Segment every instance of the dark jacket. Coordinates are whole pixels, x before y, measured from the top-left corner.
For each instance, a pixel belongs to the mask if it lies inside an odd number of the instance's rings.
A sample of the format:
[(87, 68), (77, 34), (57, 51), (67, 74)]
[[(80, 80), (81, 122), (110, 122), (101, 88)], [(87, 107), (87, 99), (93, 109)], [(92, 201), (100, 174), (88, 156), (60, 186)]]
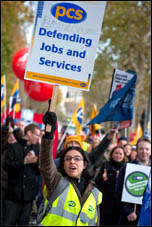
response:
[[(122, 168), (117, 179), (116, 184), (116, 197), (117, 203), (120, 208), (121, 212), (120, 214), (120, 218), (119, 222), (120, 226), (124, 225), (128, 225), (137, 226), (140, 214), (141, 206), (140, 204), (136, 204), (136, 212), (135, 212), (137, 216), (137, 220), (133, 221), (128, 221), (127, 216), (133, 212), (134, 212), (134, 210), (135, 204), (133, 203), (121, 202), (122, 192), (123, 190), (123, 186), (125, 174), (126, 168), (126, 163)], [(138, 164), (139, 164), (137, 160), (136, 159), (132, 161), (129, 163)]]
[[(109, 161), (105, 161), (102, 166), (98, 175), (97, 180), (96, 178), (96, 183), (99, 189), (103, 194), (102, 206), (103, 208), (104, 213), (112, 213), (115, 206), (115, 200), (114, 202), (115, 196), (115, 191), (116, 177), (116, 173), (117, 169), (119, 172), (122, 166), (123, 166), (124, 162), (120, 162), (120, 163), (113, 161), (115, 160), (111, 160)], [(103, 180), (102, 176), (104, 172), (104, 168), (105, 169), (107, 170), (107, 174), (108, 180), (106, 181)]]
[[(115, 187), (117, 175), (117, 172), (115, 171), (120, 171), (121, 168), (124, 164), (124, 162), (116, 162), (113, 160), (109, 160), (111, 161), (105, 161), (102, 166), (96, 180), (96, 184), (99, 190), (103, 193), (103, 197), (102, 202), (100, 206), (100, 215), (101, 225), (116, 225), (118, 224), (119, 214), (120, 212), (117, 206), (115, 196)], [(105, 182), (102, 177), (104, 170), (105, 168), (107, 172), (107, 178), (108, 178)]]
[[(3, 125), (1, 129), (1, 188), (5, 189), (7, 185), (8, 174), (4, 169), (4, 163), (7, 151), (8, 151), (8, 142), (9, 130), (8, 126), (4, 125)], [(23, 135), (20, 129), (18, 128), (13, 130), (13, 133), (17, 141), (23, 136)]]
[(34, 164), (28, 164), (24, 165), (24, 159), (27, 154), (30, 150), (34, 151), (37, 157), (39, 156), (39, 150), (37, 146), (33, 145), (27, 145), (27, 141), (23, 139), (21, 139), (16, 143), (10, 144), (8, 145), (8, 149), (5, 160), (4, 164), (4, 168), (8, 173), (8, 184), (6, 190), (6, 199), (8, 200), (23, 201), (30, 201), (34, 200), (35, 197), (38, 192), (38, 175), (40, 174), (38, 166), (38, 163)]
[(111, 141), (112, 140), (107, 138), (108, 133), (101, 141), (98, 146), (97, 146), (91, 150), (88, 154), (89, 159), (92, 165), (96, 167), (100, 167), (101, 165), (101, 163), (104, 157), (103, 156)]

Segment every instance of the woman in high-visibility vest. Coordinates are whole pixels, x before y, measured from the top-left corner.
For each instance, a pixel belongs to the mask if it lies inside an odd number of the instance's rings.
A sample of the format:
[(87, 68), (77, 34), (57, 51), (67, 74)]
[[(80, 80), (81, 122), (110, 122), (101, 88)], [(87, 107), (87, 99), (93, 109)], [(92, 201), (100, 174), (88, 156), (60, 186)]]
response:
[[(93, 180), (92, 182), (93, 176), (92, 171), (89, 170), (89, 160), (82, 148), (78, 147), (68, 147), (62, 154), (60, 161), (60, 166), (58, 170), (55, 165), (52, 156), (52, 149), (50, 149), (53, 141), (53, 132), (55, 131), (55, 127), (57, 118), (55, 113), (47, 111), (43, 119), (44, 124), (50, 124), (52, 128), (51, 132), (45, 132), (41, 142), (40, 161), (40, 170), (46, 186), (45, 193), (45, 211), (42, 216), (42, 218), (39, 225), (44, 226), (94, 226), (99, 225), (99, 206), (102, 201), (102, 194), (94, 185)], [(67, 183), (65, 188), (58, 194), (52, 202), (52, 195), (58, 192), (65, 182)], [(48, 202), (51, 201), (51, 204)]]

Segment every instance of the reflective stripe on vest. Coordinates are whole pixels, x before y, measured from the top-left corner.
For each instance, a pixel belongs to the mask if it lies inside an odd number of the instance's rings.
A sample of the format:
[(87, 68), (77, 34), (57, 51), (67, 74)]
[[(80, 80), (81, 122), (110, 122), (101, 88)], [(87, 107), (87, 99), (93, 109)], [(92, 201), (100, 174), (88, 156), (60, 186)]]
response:
[(48, 212), (48, 213), (43, 219), (40, 225), (43, 226), (89, 226), (87, 225), (91, 226), (96, 224), (97, 220), (97, 207), (101, 202), (102, 198), (102, 194), (98, 189), (94, 188), (83, 205), (83, 207), (82, 208), (77, 194), (72, 184), (70, 182), (69, 185), (61, 194), (61, 195), (57, 197), (57, 198), (52, 204), (52, 206)]

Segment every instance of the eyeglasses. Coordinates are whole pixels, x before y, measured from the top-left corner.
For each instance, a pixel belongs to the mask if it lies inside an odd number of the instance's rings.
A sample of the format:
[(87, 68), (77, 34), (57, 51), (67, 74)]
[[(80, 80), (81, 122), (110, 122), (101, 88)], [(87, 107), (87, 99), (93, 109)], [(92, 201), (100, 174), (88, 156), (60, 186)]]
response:
[(64, 158), (64, 162), (65, 161), (69, 162), (73, 160), (72, 159), (77, 162), (81, 161), (82, 160), (84, 159), (79, 156), (70, 157), (72, 156), (67, 156)]

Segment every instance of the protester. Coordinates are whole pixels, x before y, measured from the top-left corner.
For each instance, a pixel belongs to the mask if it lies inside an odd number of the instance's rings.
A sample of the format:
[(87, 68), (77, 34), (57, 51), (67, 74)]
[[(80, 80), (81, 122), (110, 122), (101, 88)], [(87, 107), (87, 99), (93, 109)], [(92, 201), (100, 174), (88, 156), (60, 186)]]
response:
[(17, 127), (20, 128), (23, 133), (24, 133), (25, 124), (23, 120), (19, 120), (16, 124)]
[(118, 139), (118, 145), (124, 146), (124, 145), (128, 143), (128, 139), (126, 137), (122, 136)]
[(94, 135), (94, 137), (92, 137), (92, 141), (87, 151), (89, 152), (93, 149), (99, 145), (101, 139), (100, 135)]
[(136, 145), (134, 145), (133, 147), (132, 145), (132, 150), (130, 156), (131, 161), (132, 160), (136, 159), (137, 155)]
[(5, 217), (5, 225), (28, 225), (32, 207), (32, 203), (36, 196), (38, 191), (38, 175), (40, 174), (38, 166), (38, 158), (39, 154), (38, 143), (40, 135), (40, 128), (34, 124), (30, 124), (25, 127), (24, 132), (24, 137), (17, 142), (9, 145), (5, 160), (4, 165), (5, 172), (6, 170), (8, 174), (8, 183), (6, 188), (5, 199), (6, 216)]
[(64, 147), (64, 151), (67, 147), (74, 146), (78, 146), (82, 148), (83, 144), (82, 145), (83, 139), (84, 138), (80, 135), (70, 135), (72, 136), (68, 136), (65, 138)]
[[(6, 118), (6, 122), (2, 125), (1, 132), (1, 139), (2, 143), (1, 148), (1, 189), (2, 201), (1, 199), (2, 207), (2, 225), (4, 225), (5, 215), (5, 195), (7, 184), (8, 179), (8, 175), (6, 171), (4, 169), (4, 163), (7, 151), (8, 151), (8, 145), (16, 142), (16, 138), (15, 137), (16, 135), (17, 138), (21, 138), (20, 136), (22, 135), (20, 131), (21, 130), (18, 130), (14, 129), (14, 122), (13, 118), (8, 115)], [(15, 136), (14, 135), (15, 133)]]
[(106, 161), (107, 160), (108, 162), (110, 154), (113, 148), (117, 146), (117, 143), (115, 143), (111, 142), (107, 148), (106, 151), (103, 156), (103, 160)]
[(109, 161), (105, 161), (101, 167), (100, 171), (96, 179), (96, 183), (99, 189), (103, 194), (103, 200), (101, 205), (100, 206), (100, 226), (111, 225), (118, 225), (119, 211), (116, 205), (115, 196), (115, 189), (116, 179), (118, 176), (120, 170), (123, 165), (127, 160), (127, 158), (125, 152), (124, 147), (120, 146), (115, 146), (112, 150), (109, 157)]
[[(117, 204), (121, 205), (120, 206), (120, 211), (121, 209), (119, 224), (121, 226), (126, 225), (137, 226), (141, 208), (141, 205), (139, 204), (136, 205), (136, 211), (134, 211), (135, 204), (133, 203), (121, 202), (122, 193), (124, 180), (126, 167), (126, 163), (121, 169), (121, 170), (117, 179), (116, 186), (116, 192)], [(137, 155), (136, 159), (130, 162), (134, 164), (147, 166), (150, 165), (151, 146), (151, 142), (149, 139), (142, 137), (139, 139), (138, 140), (136, 145), (137, 151)]]
[(53, 133), (55, 130), (56, 122), (57, 118), (55, 113), (49, 111), (43, 116), (44, 124), (50, 124), (52, 128), (51, 132), (45, 132), (42, 141), (40, 155), (40, 170), (45, 182), (47, 189), (46, 202), (50, 199), (53, 192), (57, 192), (59, 188), (61, 183), (67, 181), (67, 186), (57, 197), (48, 210), (44, 217), (42, 217), (41, 224), (43, 226), (70, 226), (95, 225), (99, 224), (99, 219), (98, 208), (100, 203), (102, 199), (102, 195), (94, 185), (91, 181), (91, 177), (88, 171), (89, 167), (89, 160), (86, 154), (81, 147), (67, 147), (62, 154), (59, 168), (61, 172), (58, 172), (53, 160), (52, 155), (52, 149), (50, 149), (52, 143), (53, 137)]
[(132, 146), (128, 143), (124, 145), (125, 151), (125, 153), (128, 159), (128, 161), (131, 161), (131, 158)]

